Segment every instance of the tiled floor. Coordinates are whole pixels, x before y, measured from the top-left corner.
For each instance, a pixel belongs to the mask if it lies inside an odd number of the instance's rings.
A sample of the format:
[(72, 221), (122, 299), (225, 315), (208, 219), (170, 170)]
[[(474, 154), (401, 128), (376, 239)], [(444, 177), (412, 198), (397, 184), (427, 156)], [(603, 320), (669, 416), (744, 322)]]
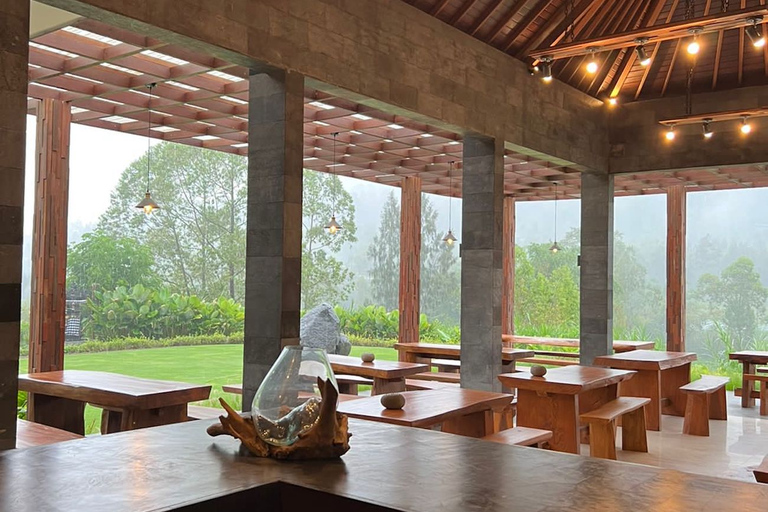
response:
[[(683, 417), (663, 416), (661, 432), (648, 431), (649, 453), (642, 453), (617, 450), (618, 460), (639, 463), (712, 476), (755, 482), (750, 468), (759, 464), (768, 453), (768, 416), (760, 418), (757, 406), (751, 409), (741, 409), (740, 399), (729, 393), (727, 398), (729, 407), (729, 418), (727, 422), (710, 420), (710, 437), (701, 437), (682, 434)], [(582, 445), (582, 454), (586, 455), (590, 452), (588, 445)], [(620, 430), (617, 436), (620, 448)]]

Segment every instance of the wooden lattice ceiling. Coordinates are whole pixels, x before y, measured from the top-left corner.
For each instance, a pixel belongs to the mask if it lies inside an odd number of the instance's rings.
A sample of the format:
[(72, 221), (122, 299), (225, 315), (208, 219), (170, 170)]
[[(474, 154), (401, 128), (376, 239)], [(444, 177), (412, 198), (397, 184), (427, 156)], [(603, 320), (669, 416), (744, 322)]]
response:
[[(30, 42), (29, 88), (30, 112), (35, 111), (36, 99), (52, 98), (71, 102), (74, 123), (145, 136), (150, 118), (153, 138), (242, 155), (247, 155), (248, 69), (174, 45), (88, 20), (82, 20), (76, 24), (36, 38)], [(462, 142), (456, 134), (400, 116), (396, 116), (309, 88), (305, 90), (304, 129), (304, 168), (397, 186), (404, 176), (417, 175), (422, 178), (424, 192), (461, 196), (461, 166)], [(559, 198), (575, 198), (580, 196), (580, 174), (575, 170), (508, 151), (505, 157), (505, 193), (521, 200), (539, 200), (553, 198), (556, 183)], [(664, 192), (667, 185), (684, 183), (692, 190), (768, 186), (768, 175), (763, 168), (748, 167), (741, 169), (715, 169), (616, 177), (617, 196)], [(147, 84), (156, 83), (150, 117)], [(449, 171), (451, 161), (456, 162), (452, 178)], [(338, 133), (334, 160), (334, 133)]]
[[(648, 27), (653, 27), (686, 19), (686, 6), (691, 5), (689, 16), (695, 18), (726, 11), (730, 13), (766, 5), (765, 0), (628, 0), (402, 0), (527, 63), (529, 51), (555, 46), (566, 41), (591, 39)], [(685, 93), (689, 68), (694, 64), (691, 88), (693, 93), (768, 84), (768, 44), (760, 49), (753, 48), (745, 34), (743, 27), (703, 35), (700, 40), (702, 49), (694, 62), (685, 51), (681, 40), (671, 40), (645, 46), (653, 61), (647, 68), (640, 65), (632, 48), (598, 53), (600, 68), (593, 76), (585, 72), (586, 57), (582, 56), (555, 61), (553, 68), (554, 77), (596, 97), (617, 96), (623, 102)]]

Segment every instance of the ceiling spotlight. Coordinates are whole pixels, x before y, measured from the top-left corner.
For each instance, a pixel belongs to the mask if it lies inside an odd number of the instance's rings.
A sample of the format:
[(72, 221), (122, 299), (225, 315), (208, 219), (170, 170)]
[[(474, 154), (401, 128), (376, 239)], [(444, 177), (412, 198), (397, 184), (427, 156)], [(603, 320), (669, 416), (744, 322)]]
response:
[(644, 45), (647, 41), (647, 38), (639, 38), (635, 40), (636, 45), (635, 50), (638, 60), (642, 66), (647, 66), (651, 63), (651, 59), (648, 55), (645, 49)]
[(751, 125), (747, 122), (748, 116), (743, 116), (742, 119), (742, 124), (740, 128), (742, 134), (746, 135), (750, 133), (751, 131)]
[(675, 140), (675, 136), (674, 125), (669, 125), (667, 132), (665, 134), (666, 139), (669, 141)]
[(593, 74), (597, 72), (598, 68), (598, 64), (594, 56), (596, 49), (594, 48), (588, 48), (590, 55), (590, 59), (586, 66), (586, 70), (589, 74)]
[(748, 24), (745, 30), (746, 33), (755, 48), (760, 48), (766, 45), (766, 38), (763, 36), (762, 31), (759, 25), (762, 21), (762, 16), (755, 16), (747, 19)]
[(607, 103), (611, 106), (613, 106), (617, 105), (618, 101), (616, 97), (610, 97), (607, 99)]
[(553, 61), (552, 57), (542, 57), (539, 67), (541, 71), (542, 75), (542, 80), (547, 83), (552, 82), (552, 61)]
[(713, 120), (711, 118), (707, 118), (703, 120), (702, 129), (703, 127), (703, 136), (707, 139), (711, 138), (713, 135), (713, 133), (711, 129), (710, 124)]
[(701, 27), (695, 27), (688, 30), (693, 36), (692, 41), (688, 44), (687, 48), (687, 52), (691, 55), (695, 55), (699, 53), (700, 49), (700, 45), (697, 40), (698, 34), (700, 34), (702, 30)]

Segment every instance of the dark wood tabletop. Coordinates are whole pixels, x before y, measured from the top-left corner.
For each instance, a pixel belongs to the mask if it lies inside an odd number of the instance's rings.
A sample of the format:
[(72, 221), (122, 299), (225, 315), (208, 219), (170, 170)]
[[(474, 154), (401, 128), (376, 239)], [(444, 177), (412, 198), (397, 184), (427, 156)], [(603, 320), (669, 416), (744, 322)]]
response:
[[(443, 344), (417, 343), (397, 343), (393, 346), (399, 351), (416, 354), (426, 357), (453, 359), (459, 359), (461, 352), (461, 345)], [(502, 360), (508, 362), (515, 361), (526, 358), (534, 357), (535, 353), (531, 350), (508, 347), (502, 347)]]
[[(523, 345), (536, 344), (541, 345), (574, 348), (578, 349), (580, 345), (580, 340), (569, 338), (554, 338), (536, 337), (513, 335), (502, 335), (502, 342), (518, 345)], [(635, 341), (613, 340), (613, 349), (617, 352), (623, 352), (646, 349), (653, 349), (655, 345), (653, 341)]]
[(546, 392), (560, 394), (570, 394), (575, 395), (588, 390), (608, 386), (629, 379), (634, 375), (635, 371), (616, 370), (604, 368), (575, 365), (551, 369), (542, 377), (536, 377), (527, 372), (508, 373), (499, 375), (499, 379), (506, 387)]
[(19, 419), (17, 421), (17, 439), (16, 448), (26, 448), (56, 443), (73, 440), (83, 439), (83, 436), (49, 426)]
[(645, 350), (636, 350), (617, 354), (601, 356), (595, 358), (594, 364), (597, 365), (620, 369), (643, 370), (663, 370), (680, 366), (696, 361), (697, 357), (696, 353), (688, 352), (676, 352)]
[(513, 395), (458, 388), (443, 388), (445, 389), (413, 391), (400, 393), (406, 398), (405, 406), (400, 410), (388, 410), (381, 405), (379, 396), (368, 397), (339, 404), (339, 412), (350, 415), (349, 417), (413, 427), (430, 427), (441, 423), (448, 419), (486, 410), (502, 409), (510, 404), (513, 399)]
[(729, 354), (729, 359), (734, 360), (743, 361), (755, 364), (768, 364), (768, 352), (764, 351), (752, 351), (748, 350), (744, 351), (733, 352)]
[(422, 372), (430, 371), (430, 367), (425, 364), (381, 360), (377, 359), (372, 362), (363, 362), (360, 357), (345, 356), (333, 354), (328, 354), (328, 359), (334, 372), (338, 374), (346, 374), (372, 378), (391, 379), (399, 379)]
[[(229, 438), (211, 438), (206, 435), (207, 422), (195, 422), (145, 429), (22, 450), (0, 451), (0, 482), (7, 482), (0, 492), (0, 510), (18, 512), (71, 512), (94, 511), (125, 512), (259, 510), (281, 509), (282, 500), (294, 499), (292, 510), (329, 510), (329, 499), (345, 499), (346, 509), (333, 502), (334, 510), (382, 510), (362, 507), (360, 501), (405, 512), (497, 512), (515, 510), (536, 512), (568, 509), (572, 512), (617, 511), (650, 511), (733, 510), (736, 504), (740, 512), (763, 512), (768, 501), (768, 486), (689, 474), (667, 469), (506, 445), (432, 431), (350, 419), (351, 449), (341, 460), (289, 462), (237, 456), (239, 442)], [(227, 507), (215, 501), (224, 496), (231, 497)]]
[(58, 371), (19, 375), (19, 390), (90, 403), (107, 407), (149, 409), (178, 405), (208, 399), (212, 386), (160, 380), (152, 380), (105, 372), (74, 370)]

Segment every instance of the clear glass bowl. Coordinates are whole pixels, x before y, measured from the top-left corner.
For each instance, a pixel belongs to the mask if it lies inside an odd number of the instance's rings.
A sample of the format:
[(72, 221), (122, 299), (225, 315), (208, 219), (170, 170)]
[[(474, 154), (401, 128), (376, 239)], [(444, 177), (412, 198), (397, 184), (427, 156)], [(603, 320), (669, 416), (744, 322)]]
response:
[(330, 380), (338, 391), (338, 385), (324, 349), (290, 346), (285, 347), (258, 389), (252, 403), (252, 416), (258, 434), (262, 440), (272, 445), (283, 446), (291, 445), (298, 440), (299, 435), (310, 430), (316, 425), (319, 418), (321, 396), (316, 379)]

